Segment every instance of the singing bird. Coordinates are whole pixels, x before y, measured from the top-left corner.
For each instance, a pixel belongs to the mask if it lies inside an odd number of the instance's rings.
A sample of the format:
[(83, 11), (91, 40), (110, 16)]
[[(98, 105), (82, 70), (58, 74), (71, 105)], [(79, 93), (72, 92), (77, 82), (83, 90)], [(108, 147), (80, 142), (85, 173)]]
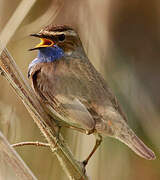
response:
[(67, 120), (74, 123), (92, 133), (96, 135), (96, 144), (92, 151), (84, 162), (85, 166), (88, 162), (88, 161), (99, 145), (101, 141), (101, 137), (108, 136), (116, 138), (125, 144), (137, 154), (142, 157), (149, 160), (155, 159), (155, 155), (153, 151), (146, 146), (129, 127), (127, 123), (127, 119), (116, 98), (99, 72), (94, 67), (89, 60), (85, 52), (78, 34), (72, 27), (64, 25), (51, 25), (44, 27), (40, 32), (30, 35), (40, 38), (41, 42), (34, 48), (29, 50), (34, 50), (38, 49), (38, 56), (29, 64), (28, 75), (31, 81), (32, 86), (40, 99), (48, 106)]

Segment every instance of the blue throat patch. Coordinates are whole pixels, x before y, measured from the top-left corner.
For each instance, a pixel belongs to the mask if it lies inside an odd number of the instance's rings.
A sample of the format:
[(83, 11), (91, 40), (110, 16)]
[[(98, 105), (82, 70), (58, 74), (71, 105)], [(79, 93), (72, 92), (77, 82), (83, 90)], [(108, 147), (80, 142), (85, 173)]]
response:
[(37, 58), (42, 62), (53, 62), (55, 60), (62, 58), (64, 55), (64, 51), (56, 45), (53, 46), (55, 47), (50, 47), (40, 48), (38, 54)]
[(28, 73), (29, 73), (31, 69), (35, 64), (40, 63), (47, 63), (52, 62), (56, 60), (61, 59), (64, 55), (64, 51), (56, 45), (52, 46), (54, 47), (48, 47), (40, 48), (38, 53), (37, 58), (36, 58), (29, 64)]

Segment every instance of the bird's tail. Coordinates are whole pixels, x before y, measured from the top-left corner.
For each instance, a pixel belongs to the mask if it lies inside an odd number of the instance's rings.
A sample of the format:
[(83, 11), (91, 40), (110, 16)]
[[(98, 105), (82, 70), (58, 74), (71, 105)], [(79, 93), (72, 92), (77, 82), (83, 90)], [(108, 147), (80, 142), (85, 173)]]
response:
[(98, 133), (104, 135), (113, 137), (119, 140), (125, 144), (130, 148), (138, 155), (148, 160), (152, 160), (156, 158), (156, 157), (153, 151), (149, 148), (141, 141), (127, 124), (126, 122), (120, 114), (111, 107), (112, 108), (107, 108), (107, 111), (105, 112), (104, 117), (100, 122), (96, 124), (96, 127), (95, 127)]
[(144, 158), (148, 160), (154, 160), (156, 157), (153, 151), (144, 144), (136, 135), (126, 124), (127, 132), (127, 134), (122, 131), (123, 132), (118, 133), (118, 134), (115, 138), (119, 139), (121, 141), (134, 151), (135, 153)]
[(148, 160), (152, 160), (156, 158), (156, 157), (153, 151), (144, 144), (129, 127), (126, 122), (127, 121), (124, 121), (120, 114), (111, 109), (112, 110), (107, 109), (107, 115), (105, 119), (111, 119), (106, 121), (106, 120), (101, 121), (101, 123), (96, 125), (97, 132), (104, 135), (108, 135), (115, 138), (119, 140), (125, 144), (130, 148), (138, 155)]

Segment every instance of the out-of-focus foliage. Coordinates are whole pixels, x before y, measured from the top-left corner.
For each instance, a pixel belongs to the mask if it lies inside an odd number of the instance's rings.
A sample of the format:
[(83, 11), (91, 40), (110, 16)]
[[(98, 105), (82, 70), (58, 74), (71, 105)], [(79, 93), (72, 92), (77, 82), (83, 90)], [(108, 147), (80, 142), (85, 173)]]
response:
[[(117, 96), (125, 111), (128, 117), (128, 123), (137, 134), (142, 139), (154, 150), (157, 156), (157, 160), (153, 161), (147, 161), (137, 156), (124, 145), (117, 141), (110, 138), (105, 138), (101, 146), (89, 163), (87, 167), (88, 173), (93, 180), (131, 180), (135, 179), (156, 180), (160, 179), (160, 173), (159, 168), (160, 164), (159, 157), (159, 151), (160, 143), (159, 139), (160, 119), (159, 111), (160, 101), (160, 69), (160, 53), (159, 49), (160, 44), (159, 29), (160, 24), (159, 20), (160, 14), (158, 8), (160, 4), (158, 0), (149, 1), (143, 0), (114, 1), (110, 0), (103, 0), (99, 1), (95, 0), (83, 0), (79, 1), (71, 0), (38, 0), (26, 16), (14, 35), (10, 40), (7, 46), (9, 50), (16, 60), (17, 63), (22, 70), (27, 79), (27, 68), (30, 61), (35, 57), (37, 52), (28, 52), (27, 49), (34, 47), (38, 40), (27, 36), (31, 33), (37, 32), (42, 27), (52, 22), (56, 24), (69, 24), (77, 29), (90, 59), (95, 66), (103, 75)], [(43, 141), (44, 139), (35, 125), (25, 108), (4, 79), (0, 76), (0, 129), (11, 143), (28, 140), (38, 140)], [(31, 147), (23, 147), (16, 149), (39, 180), (48, 179), (55, 179), (62, 180), (67, 179), (57, 160), (48, 149)], [(63, 132), (77, 159), (83, 160), (91, 149), (94, 143), (94, 136), (86, 136), (64, 128)], [(0, 0), (0, 32), (2, 32), (8, 21), (14, 13), (21, 2), (20, 0)], [(8, 30), (12, 31), (12, 25)]]

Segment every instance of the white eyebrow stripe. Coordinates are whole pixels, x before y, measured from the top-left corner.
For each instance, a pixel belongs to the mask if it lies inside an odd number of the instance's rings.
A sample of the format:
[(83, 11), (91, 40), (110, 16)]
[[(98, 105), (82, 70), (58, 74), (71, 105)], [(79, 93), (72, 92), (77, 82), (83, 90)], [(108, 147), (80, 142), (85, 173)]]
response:
[(54, 31), (56, 32), (49, 31), (45, 31), (45, 30), (42, 32), (40, 32), (46, 35), (54, 35), (52, 36), (64, 34), (66, 35), (77, 36), (77, 33), (76, 32), (72, 30), (68, 30), (63, 32), (58, 32)]

